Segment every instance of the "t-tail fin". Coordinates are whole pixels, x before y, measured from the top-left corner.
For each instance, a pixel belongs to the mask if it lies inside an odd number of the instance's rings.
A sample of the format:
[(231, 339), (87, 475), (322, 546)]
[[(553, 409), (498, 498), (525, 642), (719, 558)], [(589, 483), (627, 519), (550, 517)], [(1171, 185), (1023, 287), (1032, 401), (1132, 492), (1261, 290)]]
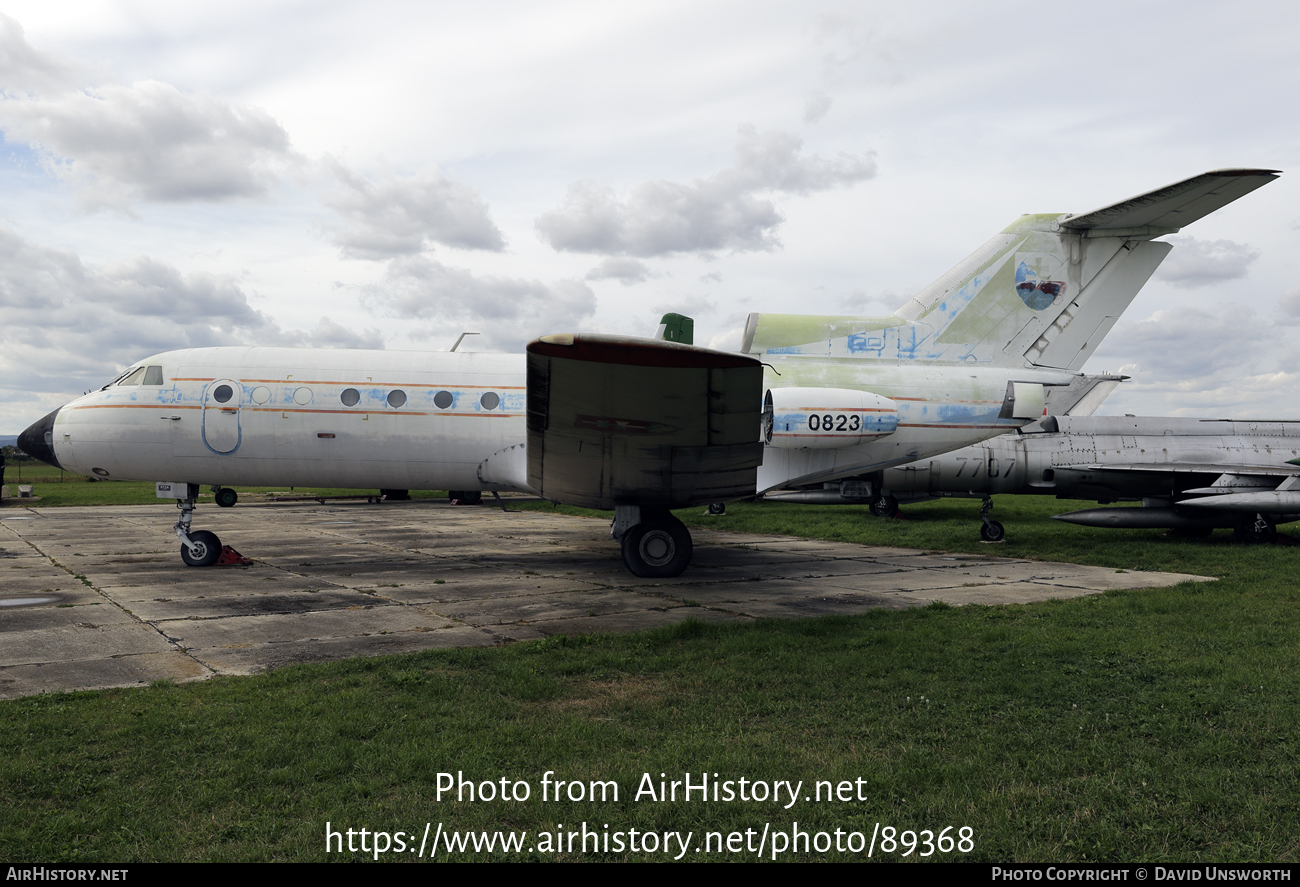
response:
[(1173, 247), (1152, 238), (1171, 233), (1278, 177), (1273, 170), (1232, 169), (1209, 172), (1082, 215), (1043, 214), (1023, 216), (889, 316), (872, 318), (752, 314), (747, 325), (743, 350), (750, 353), (781, 353), (937, 363), (958, 362), (992, 366), (1038, 366), (1078, 371)]

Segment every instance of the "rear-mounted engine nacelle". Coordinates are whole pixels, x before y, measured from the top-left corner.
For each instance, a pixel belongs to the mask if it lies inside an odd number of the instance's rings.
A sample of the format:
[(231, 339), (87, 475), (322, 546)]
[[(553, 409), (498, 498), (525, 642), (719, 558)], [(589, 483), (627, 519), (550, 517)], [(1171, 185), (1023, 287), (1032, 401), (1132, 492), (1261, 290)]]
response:
[(825, 388), (776, 388), (767, 391), (764, 401), (763, 426), (764, 441), (770, 446), (782, 448), (835, 448), (851, 446), (891, 434), (895, 431), (898, 423), (897, 404), (890, 399), (868, 392), (849, 389)]

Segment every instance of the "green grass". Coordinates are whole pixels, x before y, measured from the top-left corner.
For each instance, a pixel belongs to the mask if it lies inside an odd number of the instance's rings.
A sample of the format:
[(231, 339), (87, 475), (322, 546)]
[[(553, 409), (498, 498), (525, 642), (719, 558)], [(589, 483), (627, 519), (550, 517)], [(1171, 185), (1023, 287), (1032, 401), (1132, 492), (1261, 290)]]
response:
[[(1010, 607), (949, 607), (736, 626), (693, 623), (628, 636), (592, 636), (295, 667), (251, 678), (223, 678), (189, 685), (39, 696), (0, 704), (0, 856), (44, 860), (325, 860), (324, 828), (419, 832), (429, 820), (450, 829), (529, 830), (636, 829), (728, 832), (792, 826), (814, 831), (971, 827), (976, 848), (944, 857), (989, 860), (1293, 861), (1297, 855), (1300, 658), (1294, 615), (1300, 596), (1292, 572), (1299, 551), (1289, 546), (1238, 547), (1222, 532), (1204, 544), (1145, 531), (1094, 531), (1044, 519), (1072, 504), (1025, 498), (999, 500), (995, 513), (1008, 527), (1008, 543), (987, 546), (976, 541), (978, 502), (938, 502), (906, 509), (907, 520), (876, 520), (859, 509), (734, 504), (723, 519), (680, 511), (694, 525), (1002, 555), (1060, 558), (1124, 569), (1174, 569), (1224, 577), (1221, 581)], [(680, 779), (685, 772), (755, 780), (840, 781), (861, 785), (865, 799), (816, 803), (635, 801), (642, 774)], [(536, 794), (528, 802), (462, 802), (436, 796), (439, 774), (459, 771), (474, 780), (526, 780)], [(536, 796), (547, 770), (562, 780), (617, 780), (619, 802), (543, 802)], [(676, 853), (591, 853), (519, 853), (517, 858), (668, 859)], [(690, 852), (692, 859), (753, 859), (751, 853), (707, 856)], [(831, 851), (784, 858), (856, 858)]]

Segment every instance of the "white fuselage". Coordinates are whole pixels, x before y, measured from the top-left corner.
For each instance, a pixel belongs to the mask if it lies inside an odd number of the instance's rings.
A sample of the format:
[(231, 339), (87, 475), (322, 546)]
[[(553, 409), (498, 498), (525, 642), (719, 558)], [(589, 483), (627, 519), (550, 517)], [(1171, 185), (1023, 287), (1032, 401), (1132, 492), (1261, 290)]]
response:
[[(49, 443), (62, 468), (91, 476), (233, 486), (323, 486), (345, 488), (525, 490), (525, 356), (504, 354), (229, 347), (171, 351), (143, 360), (136, 366), (162, 368), (147, 385), (148, 373), (139, 373), (68, 403), (57, 412)], [(851, 365), (802, 357), (776, 360), (785, 376), (768, 375), (772, 385), (825, 380), (886, 395), (900, 402), (898, 430), (882, 439), (836, 450), (766, 449), (757, 491), (877, 470), (965, 446), (1025, 423), (997, 416), (1009, 378), (1058, 384), (1070, 374), (1034, 369)]]
[[(524, 356), (478, 353), (325, 350), (251, 347), (193, 349), (163, 353), (140, 363), (162, 366), (163, 385), (111, 385), (67, 404), (59, 411), (50, 442), (61, 466), (73, 472), (123, 479), (162, 480), (202, 484), (314, 486), (411, 489), (506, 489), (506, 485), (481, 483), (477, 467), (494, 453), (524, 442)], [(218, 399), (223, 385), (231, 391), (225, 402)]]

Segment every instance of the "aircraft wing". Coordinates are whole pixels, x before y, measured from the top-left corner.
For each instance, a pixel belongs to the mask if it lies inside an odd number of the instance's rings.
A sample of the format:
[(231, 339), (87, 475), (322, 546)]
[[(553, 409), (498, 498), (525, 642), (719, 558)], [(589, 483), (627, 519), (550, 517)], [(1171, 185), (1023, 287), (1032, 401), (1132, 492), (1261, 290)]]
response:
[(1096, 230), (1096, 236), (1156, 236), (1172, 233), (1277, 178), (1279, 171), (1259, 169), (1224, 169), (1208, 172), (1096, 210), (1062, 219), (1059, 224), (1062, 228)]
[(1125, 465), (1099, 465), (1087, 467), (1101, 471), (1107, 470), (1191, 474), (1220, 475), (1211, 486), (1181, 490), (1181, 495), (1198, 497), (1177, 500), (1177, 507), (1189, 506), (1198, 509), (1250, 513), (1300, 513), (1300, 466), (1287, 465), (1263, 467), (1246, 467), (1182, 463), (1174, 465), (1164, 464), (1133, 463)]
[(761, 460), (762, 363), (752, 357), (660, 340), (592, 335), (556, 335), (535, 340), (527, 346), (528, 484), (547, 499), (582, 507), (609, 509), (626, 502), (661, 510), (754, 496)]
[(1300, 466), (1280, 465), (1265, 467), (1255, 467), (1231, 466), (1222, 464), (1176, 463), (1160, 463), (1094, 464), (1068, 467), (1094, 471), (1153, 472), (1195, 474), (1239, 475), (1257, 477), (1290, 477), (1300, 475)]

